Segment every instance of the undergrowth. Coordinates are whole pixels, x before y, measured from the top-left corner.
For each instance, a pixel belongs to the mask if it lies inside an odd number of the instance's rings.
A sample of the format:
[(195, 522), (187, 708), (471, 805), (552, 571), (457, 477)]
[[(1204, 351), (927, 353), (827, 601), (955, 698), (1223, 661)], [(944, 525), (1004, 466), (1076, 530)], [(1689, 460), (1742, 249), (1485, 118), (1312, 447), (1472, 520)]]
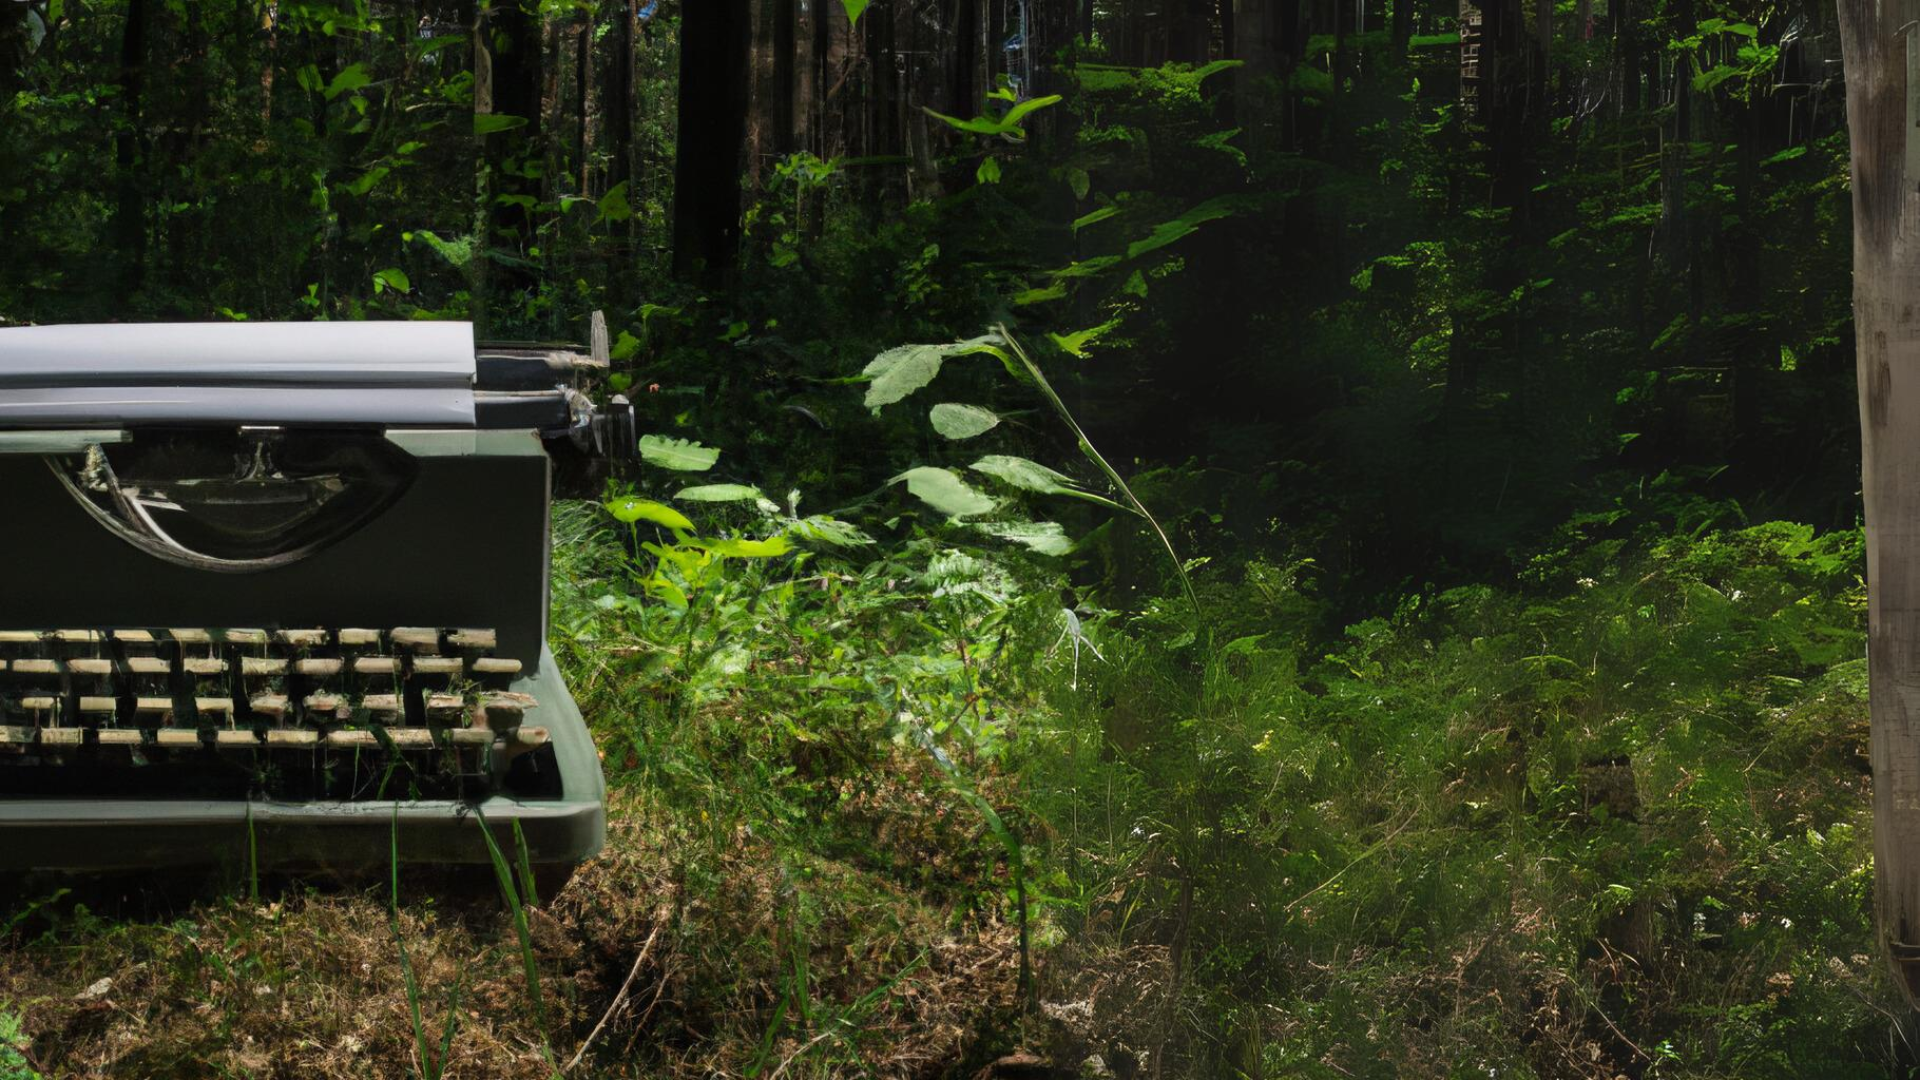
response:
[[(601, 745), (614, 793), (609, 852), (545, 909), (411, 886), (390, 912), (390, 884), (360, 894), (286, 884), (153, 917), (104, 916), (66, 899), (17, 922), (0, 976), (3, 1075), (274, 1076), (550, 1075), (601, 1028), (573, 1076), (967, 1075), (1020, 1050), (1064, 1074), (1196, 1076), (1878, 1076), (1888, 1068), (1887, 992), (1872, 950), (1859, 535), (1790, 525), (1579, 518), (1509, 582), (1421, 591), (1331, 637), (1310, 562), (1199, 563), (1193, 581), (1212, 636), (1194, 635), (1179, 591), (1129, 612), (1060, 608), (1042, 563), (973, 545), (953, 526), (912, 526), (883, 544), (798, 546), (778, 557), (724, 557), (687, 592), (687, 606), (641, 601), (662, 566), (635, 529), (594, 503), (566, 503), (556, 512), (555, 642)], [(739, 501), (702, 513), (702, 537), (748, 536), (799, 516)], [(1038, 972), (1032, 1000), (1018, 993), (1023, 916)], [(496, 884), (520, 898), (531, 889), (503, 850)]]

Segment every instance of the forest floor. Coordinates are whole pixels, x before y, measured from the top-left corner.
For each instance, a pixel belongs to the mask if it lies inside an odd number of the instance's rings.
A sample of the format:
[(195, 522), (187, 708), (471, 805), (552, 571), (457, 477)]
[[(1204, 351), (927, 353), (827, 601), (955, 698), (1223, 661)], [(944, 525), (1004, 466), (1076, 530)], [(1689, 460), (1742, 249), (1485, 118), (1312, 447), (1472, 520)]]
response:
[[(118, 897), (89, 891), (98, 911), (68, 894), (23, 921), (35, 936), (0, 959), (0, 996), (23, 1022), (14, 1042), (25, 1064), (46, 1076), (203, 1077), (399, 1077), (429, 1075), (548, 1078), (555, 1074), (608, 1076), (817, 1075), (849, 1066), (883, 1075), (939, 1075), (979, 1054), (983, 1031), (1002, 1027), (1016, 1004), (1017, 934), (998, 920), (971, 918), (828, 859), (810, 866), (836, 907), (814, 923), (805, 1001), (793, 998), (779, 972), (758, 972), (751, 956), (790, 932), (777, 924), (782, 862), (751, 836), (741, 834), (718, 866), (724, 880), (688, 900), (665, 831), (644, 798), (628, 792), (613, 797), (608, 846), (547, 907), (528, 910), (546, 1025), (530, 1003), (513, 925), (491, 880), (403, 875), (398, 930), (391, 924), (385, 884), (360, 888), (276, 879), (196, 895), (190, 883), (131, 882)], [(422, 1070), (397, 932), (414, 969), (430, 1066)], [(583, 1063), (566, 1068), (590, 1034), (595, 1040)], [(785, 1010), (810, 1010), (811, 1020), (781, 1023)], [(450, 1050), (442, 1062), (439, 1048), (451, 1022)]]
[[(358, 884), (229, 880), (209, 891), (153, 880), (31, 894), (0, 931), (0, 1078), (754, 1077), (1580, 1077), (1887, 1076), (1889, 988), (1874, 953), (1859, 534), (1777, 523), (1615, 540), (1577, 538), (1537, 559), (1521, 583), (1424, 593), (1330, 638), (1301, 624), (1305, 594), (1256, 561), (1199, 589), (1218, 617), (1212, 642), (1182, 641), (1146, 614), (1097, 626), (1101, 656), (1041, 658), (1059, 620), (1037, 622), (1041, 645), (959, 651), (895, 557), (781, 593), (746, 575), (733, 595), (715, 584), (710, 641), (613, 591), (630, 564), (598, 519), (576, 508), (558, 515), (556, 645), (605, 756), (611, 786), (608, 847), (553, 902), (527, 912), (536, 994), (511, 914), (488, 879), (402, 875), (396, 919), (383, 867)], [(971, 746), (913, 742), (911, 710), (877, 708), (873, 686), (911, 686), (913, 709), (979, 720)], [(999, 690), (977, 667), (990, 654), (1037, 660)], [(1026, 900), (1033, 989), (1022, 996), (1021, 897)], [(949, 594), (958, 563), (935, 550)]]

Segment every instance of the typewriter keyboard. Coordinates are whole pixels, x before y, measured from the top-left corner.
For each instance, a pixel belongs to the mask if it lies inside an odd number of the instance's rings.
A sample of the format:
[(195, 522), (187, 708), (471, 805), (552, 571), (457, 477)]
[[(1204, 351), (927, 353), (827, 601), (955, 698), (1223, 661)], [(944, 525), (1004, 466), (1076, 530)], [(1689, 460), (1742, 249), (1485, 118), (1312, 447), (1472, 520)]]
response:
[(0, 795), (159, 794), (325, 799), (452, 797), (491, 789), (536, 772), (548, 731), (524, 721), (538, 702), (509, 688), (521, 672), (521, 661), (495, 656), (495, 634), (489, 630), (406, 627), (389, 629), (159, 629), (0, 631)]

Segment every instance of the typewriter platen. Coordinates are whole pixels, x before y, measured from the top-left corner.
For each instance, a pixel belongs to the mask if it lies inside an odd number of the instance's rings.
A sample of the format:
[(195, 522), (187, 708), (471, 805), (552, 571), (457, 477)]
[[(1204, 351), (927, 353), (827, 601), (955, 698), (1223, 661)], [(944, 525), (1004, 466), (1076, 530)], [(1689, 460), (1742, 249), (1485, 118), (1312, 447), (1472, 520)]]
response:
[(546, 644), (550, 479), (554, 455), (630, 456), (637, 438), (624, 400), (596, 408), (576, 386), (583, 371), (605, 365), (604, 330), (596, 317), (594, 348), (475, 344), (468, 323), (168, 324), (0, 328), (0, 804), (0, 869), (108, 869), (215, 863), (342, 866), (386, 863), (396, 834), (403, 861), (487, 863), (482, 821), (510, 844), (517, 825), (535, 864), (565, 868), (598, 851), (604, 835), (604, 786), (592, 741)]

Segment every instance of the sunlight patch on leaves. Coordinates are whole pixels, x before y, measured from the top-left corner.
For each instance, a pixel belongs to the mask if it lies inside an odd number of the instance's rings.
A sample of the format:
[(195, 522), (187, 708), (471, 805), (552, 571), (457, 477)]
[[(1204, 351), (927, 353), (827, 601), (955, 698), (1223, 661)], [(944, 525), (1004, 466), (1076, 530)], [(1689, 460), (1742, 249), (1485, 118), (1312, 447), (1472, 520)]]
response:
[(1126, 258), (1132, 259), (1171, 244), (1197, 231), (1201, 224), (1233, 215), (1238, 209), (1238, 199), (1233, 196), (1220, 196), (1201, 203), (1172, 220), (1156, 225), (1148, 236), (1129, 245)]
[(649, 464), (677, 471), (705, 471), (715, 464), (719, 455), (719, 449), (704, 446), (689, 440), (649, 434), (641, 437), (639, 446), (642, 458)]
[(1020, 544), (1038, 554), (1055, 557), (1065, 556), (1071, 552), (1073, 543), (1059, 523), (1048, 521), (979, 523), (977, 527), (988, 534), (1000, 539)]
[(929, 384), (938, 374), (945, 360), (952, 357), (983, 353), (999, 356), (1005, 363), (1005, 355), (997, 346), (996, 335), (984, 335), (966, 341), (944, 344), (911, 344), (888, 349), (875, 357), (861, 373), (871, 381), (863, 401), (867, 407), (874, 410), (899, 401)]
[(629, 497), (610, 501), (604, 504), (610, 515), (623, 524), (633, 524), (643, 520), (676, 530), (692, 531), (694, 527), (691, 521), (675, 509), (654, 501)]
[(995, 500), (969, 485), (951, 470), (929, 466), (920, 466), (895, 476), (891, 483), (905, 482), (909, 492), (936, 510), (952, 518), (958, 519), (990, 512), (998, 505)]
[(715, 484), (686, 487), (675, 493), (673, 498), (681, 501), (710, 502), (766, 501), (762, 492), (755, 486), (736, 484)]
[(991, 430), (1000, 423), (1000, 417), (990, 410), (969, 404), (941, 403), (933, 406), (929, 414), (929, 419), (936, 432), (948, 439), (961, 440), (972, 438)]

